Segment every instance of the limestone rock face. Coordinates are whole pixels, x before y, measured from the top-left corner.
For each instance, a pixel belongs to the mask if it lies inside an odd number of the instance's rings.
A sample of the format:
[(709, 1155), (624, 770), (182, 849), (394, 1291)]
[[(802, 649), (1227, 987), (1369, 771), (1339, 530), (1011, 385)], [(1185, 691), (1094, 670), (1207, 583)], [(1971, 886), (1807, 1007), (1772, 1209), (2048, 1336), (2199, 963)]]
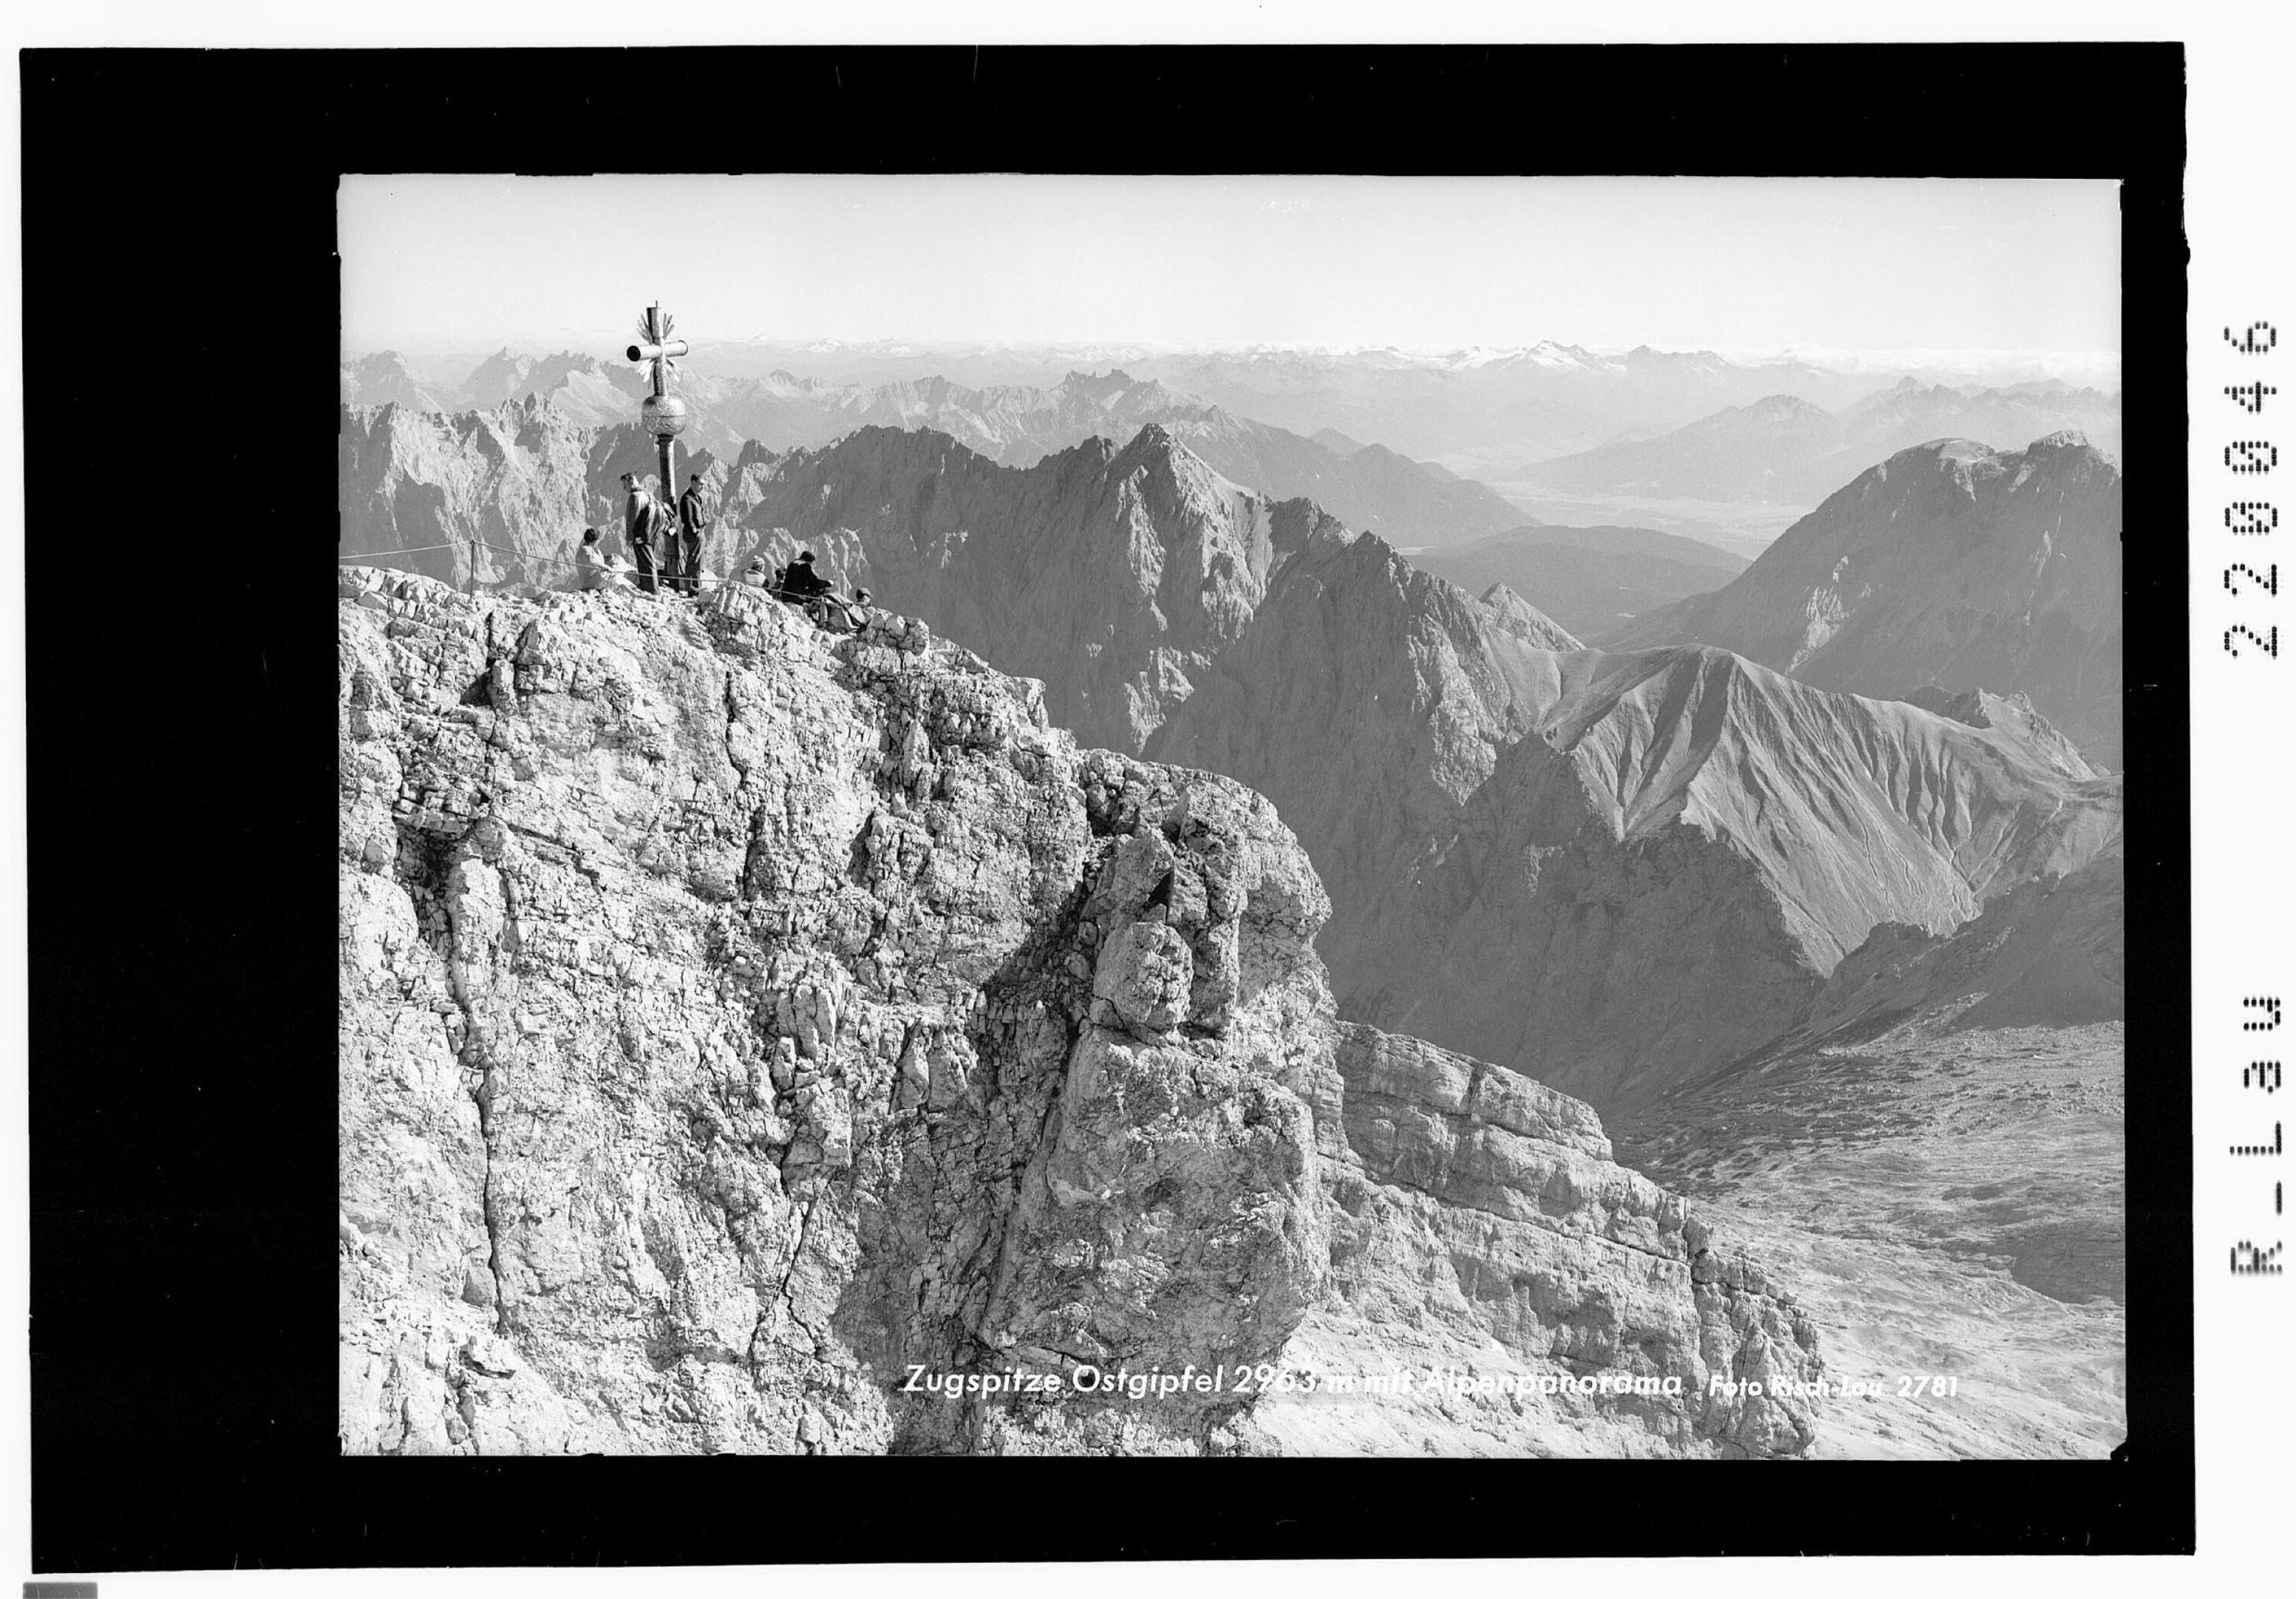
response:
[(1902, 451), (1849, 482), (1784, 533), (1730, 585), (1643, 619), (1610, 641), (1616, 649), (1689, 643), (1719, 646), (1821, 687), (1890, 698), (1931, 685), (1953, 695), (1975, 688), (2021, 693), (2083, 750), (2109, 767), (2120, 766), (2122, 507), (2120, 470), (2077, 431), (2058, 431), (2007, 453), (1950, 438)]
[[(1268, 800), (1226, 778), (1086, 750), (1047, 724), (1045, 693), (898, 617), (834, 642), (782, 607), (731, 590), (701, 611), (625, 594), (469, 599), (429, 578), (348, 569), (340, 615), (341, 1440), (346, 1453), (1373, 1451), (1777, 1455), (1807, 1450), (1823, 1417), (1793, 1387), (1820, 1373), (1811, 1324), (1750, 1261), (1718, 1248), (1681, 1202), (1616, 1164), (1591, 1110), (1516, 1073), (1338, 1021), (1314, 940), (1331, 909), (1315, 870)], [(1441, 1366), (1509, 1374), (1517, 1398), (1417, 1389), (1302, 1398), (1274, 1374)], [(1181, 1374), (1225, 1382), (1093, 1392), (1084, 1374)]]
[[(1759, 1267), (1714, 1252), (1708, 1229), (1678, 1198), (1611, 1161), (1611, 1145), (1587, 1106), (1512, 1072), (1365, 1027), (1342, 1024), (1334, 1055), (1344, 1102), (1324, 1140), (1326, 1186), (1333, 1200), (1332, 1290), (1308, 1314), (1288, 1354), (1329, 1370), (1374, 1370), (1400, 1362), (1451, 1376), (1448, 1383), (1419, 1381), (1375, 1406), (1280, 1395), (1258, 1418), (1269, 1436), (1299, 1452), (1500, 1454), (1665, 1456), (1710, 1443), (1725, 1455), (1794, 1455), (1809, 1448), (1816, 1425), (1812, 1400), (1780, 1394), (1813, 1373), (1817, 1332), (1790, 1295), (1771, 1287)], [(1526, 1379), (1542, 1365), (1650, 1380), (1688, 1370), (1684, 1395), (1550, 1393)], [(1503, 1392), (1509, 1378), (1518, 1386), (1496, 1409), (1475, 1383)]]

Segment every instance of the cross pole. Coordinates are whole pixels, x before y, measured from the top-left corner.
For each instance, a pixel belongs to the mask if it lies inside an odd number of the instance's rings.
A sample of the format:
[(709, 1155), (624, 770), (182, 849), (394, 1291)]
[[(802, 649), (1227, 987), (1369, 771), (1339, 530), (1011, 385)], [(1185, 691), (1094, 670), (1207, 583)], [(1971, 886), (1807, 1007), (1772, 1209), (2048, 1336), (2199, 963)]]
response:
[(627, 357), (632, 363), (650, 363), (652, 370), (652, 396), (642, 407), (642, 414), (657, 440), (662, 501), (675, 510), (676, 496), (673, 470), (675, 438), (686, 422), (683, 404), (668, 393), (667, 379), (675, 357), (687, 354), (688, 345), (684, 340), (671, 340), (672, 318), (656, 302), (644, 312), (640, 324), (644, 342), (627, 347)]

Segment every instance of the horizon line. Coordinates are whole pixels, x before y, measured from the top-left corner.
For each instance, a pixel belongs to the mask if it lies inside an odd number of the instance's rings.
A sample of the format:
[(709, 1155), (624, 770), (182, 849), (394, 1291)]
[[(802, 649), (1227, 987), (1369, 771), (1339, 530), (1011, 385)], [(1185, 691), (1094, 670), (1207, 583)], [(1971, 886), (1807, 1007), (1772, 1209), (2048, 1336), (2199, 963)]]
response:
[[(1852, 357), (1925, 359), (1986, 357), (2120, 360), (2123, 353), (2118, 347), (1834, 346), (1818, 344), (1660, 346), (1651, 343), (1582, 342), (1546, 337), (1521, 344), (1483, 340), (1440, 344), (1356, 343), (1259, 340), (1177, 343), (1113, 336), (1021, 340), (892, 334), (857, 337), (832, 333), (778, 334), (752, 333), (693, 338), (694, 348), (716, 344), (806, 349), (824, 345), (865, 352), (894, 347), (915, 356), (966, 353), (1053, 353), (1119, 348), (1155, 356), (1288, 353), (1338, 356), (1390, 354), (1433, 359), (1488, 350), (1503, 356), (1548, 348), (1611, 358), (1643, 350), (1662, 355), (1714, 355), (1737, 363), (1797, 359), (1811, 361)], [(627, 336), (603, 329), (569, 330), (545, 336), (433, 337), (428, 343), (399, 339), (373, 343), (359, 354), (402, 353), (406, 349), (441, 354), (483, 349), (487, 354), (544, 355), (594, 353), (576, 347), (594, 333), (599, 343), (627, 349)]]

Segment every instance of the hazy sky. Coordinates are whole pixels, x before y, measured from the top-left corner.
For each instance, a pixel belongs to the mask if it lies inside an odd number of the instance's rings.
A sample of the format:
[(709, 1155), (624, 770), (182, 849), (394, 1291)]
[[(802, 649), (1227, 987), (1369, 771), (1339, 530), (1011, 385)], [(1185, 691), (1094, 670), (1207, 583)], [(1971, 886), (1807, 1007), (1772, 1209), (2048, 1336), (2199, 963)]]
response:
[(779, 337), (977, 341), (1449, 348), (1553, 340), (1603, 348), (2118, 350), (2120, 238), (2117, 187), (2109, 182), (1678, 178), (552, 177), (373, 176), (342, 180), (340, 217), (345, 350), (437, 350), (510, 343), (544, 350), (622, 341), (641, 308), (658, 298), (688, 339)]

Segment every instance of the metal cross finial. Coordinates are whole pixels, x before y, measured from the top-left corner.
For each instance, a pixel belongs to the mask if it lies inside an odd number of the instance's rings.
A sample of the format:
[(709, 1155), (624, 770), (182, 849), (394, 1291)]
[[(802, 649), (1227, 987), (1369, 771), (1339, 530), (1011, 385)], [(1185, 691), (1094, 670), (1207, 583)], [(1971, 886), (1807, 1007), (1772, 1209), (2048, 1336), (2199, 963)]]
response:
[(651, 364), (652, 393), (642, 404), (642, 420), (658, 443), (662, 498), (674, 503), (676, 491), (673, 475), (673, 442), (688, 420), (684, 402), (668, 390), (668, 373), (676, 369), (676, 357), (688, 353), (687, 341), (670, 339), (674, 319), (656, 303), (644, 313), (638, 324), (643, 341), (627, 346), (627, 356), (631, 362)]

